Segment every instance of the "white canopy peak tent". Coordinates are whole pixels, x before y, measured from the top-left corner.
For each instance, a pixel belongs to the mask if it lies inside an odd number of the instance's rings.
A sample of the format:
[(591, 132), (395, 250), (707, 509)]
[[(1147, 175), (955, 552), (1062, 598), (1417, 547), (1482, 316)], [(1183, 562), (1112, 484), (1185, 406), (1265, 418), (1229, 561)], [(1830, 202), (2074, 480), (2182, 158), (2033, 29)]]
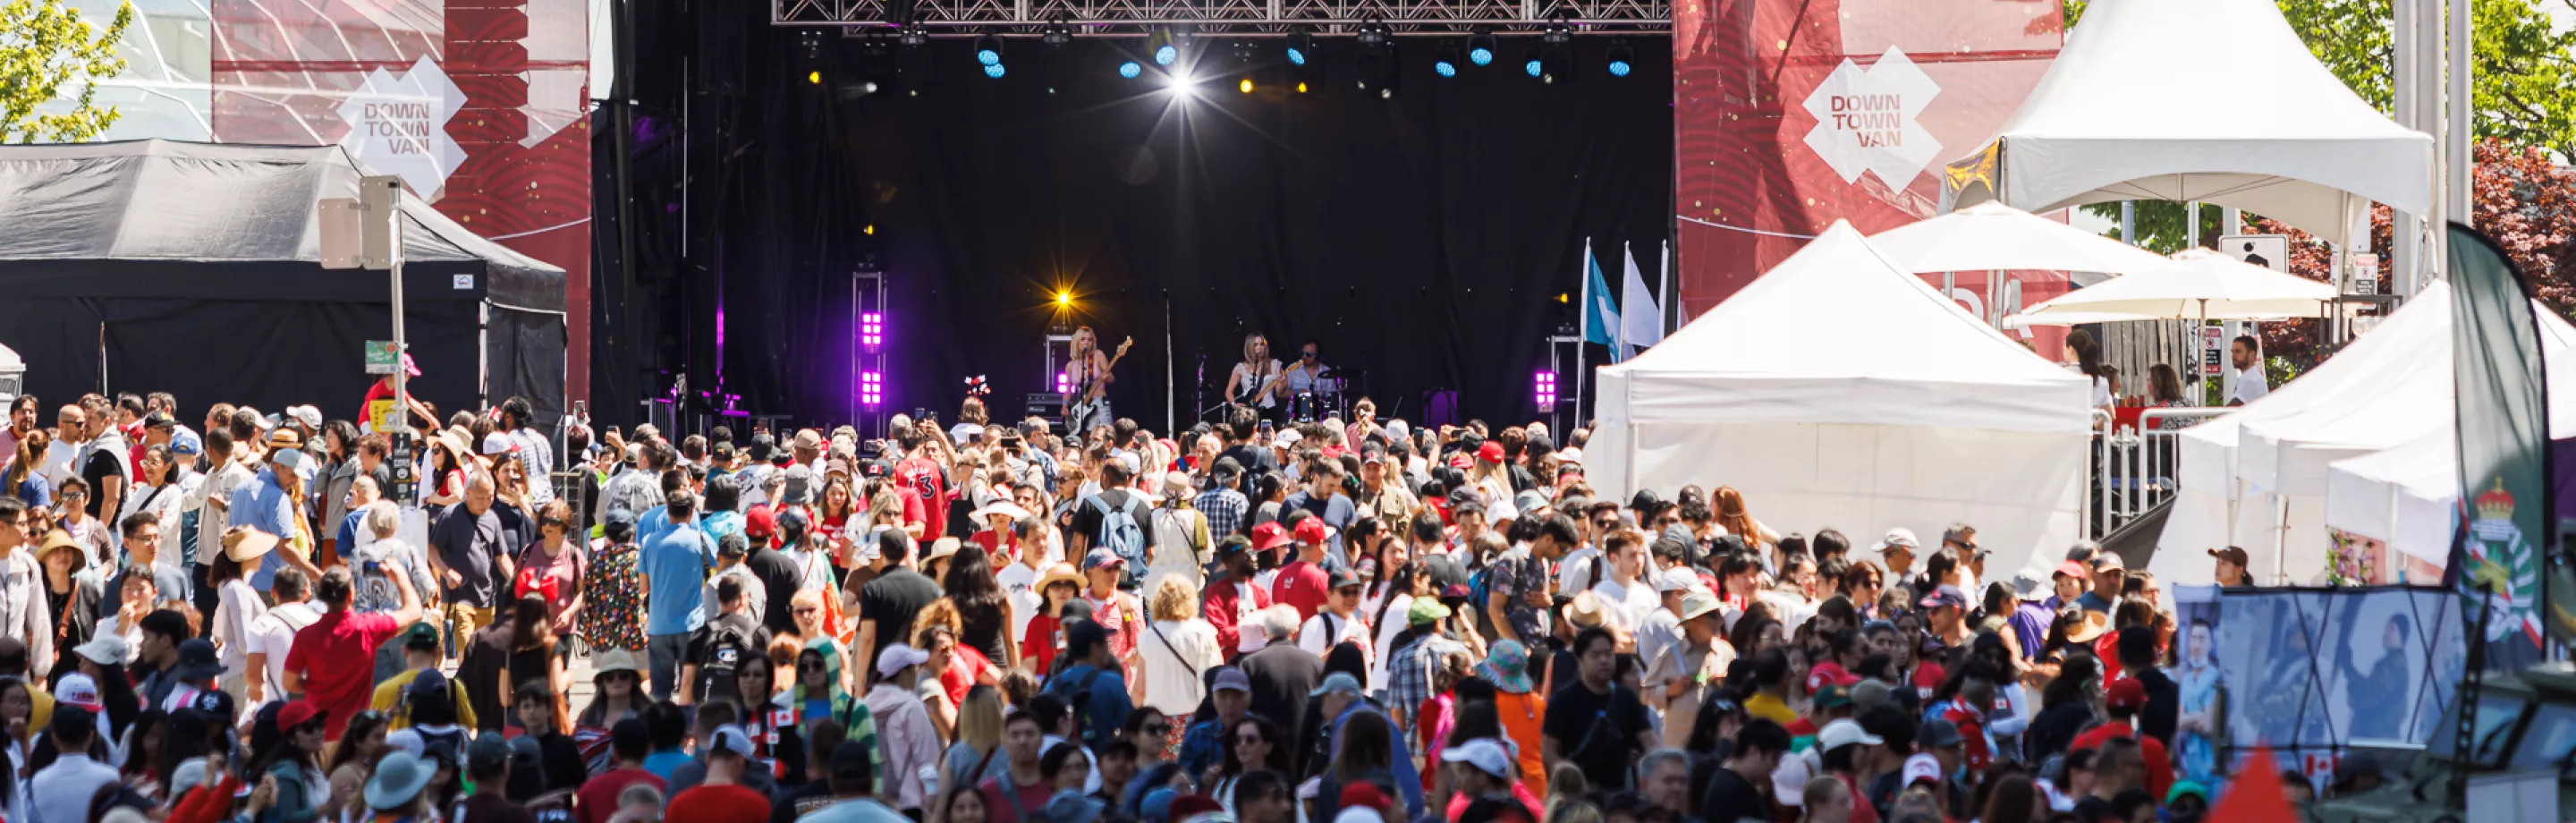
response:
[(1870, 235), (1868, 243), (1904, 269), (1915, 273), (1998, 270), (2052, 270), (2124, 274), (2165, 266), (2169, 262), (2155, 253), (2000, 203), (1984, 202)]
[(2133, 272), (2032, 306), (2015, 317), (2024, 325), (2069, 325), (2111, 320), (2210, 319), (2269, 319), (2320, 316), (2337, 296), (2335, 288), (2325, 283), (2271, 270), (2216, 251), (2198, 248), (2182, 250), (2156, 268)]
[[(1961, 163), (1984, 163), (1988, 152), (1998, 153), (1997, 192), (1975, 187), (1957, 193), (1961, 204), (1994, 198), (2031, 211), (2122, 200), (2201, 201), (2266, 215), (2340, 244), (2353, 236), (2373, 200), (2418, 215), (2430, 209), (2433, 197), (2434, 140), (2401, 126), (2362, 100), (2315, 59), (2271, 0), (2095, 0), (2044, 77), (1989, 147)], [(2248, 76), (2264, 78), (2261, 91), (2235, 91)]]

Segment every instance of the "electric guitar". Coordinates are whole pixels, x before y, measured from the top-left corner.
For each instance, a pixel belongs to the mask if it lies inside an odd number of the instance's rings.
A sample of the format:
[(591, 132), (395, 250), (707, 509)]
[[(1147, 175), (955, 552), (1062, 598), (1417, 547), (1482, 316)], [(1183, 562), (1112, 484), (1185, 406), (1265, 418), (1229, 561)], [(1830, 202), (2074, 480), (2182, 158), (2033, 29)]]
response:
[(1065, 424), (1069, 430), (1081, 425), (1091, 417), (1097, 411), (1106, 398), (1094, 398), (1093, 394), (1101, 376), (1107, 374), (1129, 350), (1133, 344), (1133, 337), (1127, 337), (1117, 348), (1107, 365), (1089, 375), (1068, 398)]

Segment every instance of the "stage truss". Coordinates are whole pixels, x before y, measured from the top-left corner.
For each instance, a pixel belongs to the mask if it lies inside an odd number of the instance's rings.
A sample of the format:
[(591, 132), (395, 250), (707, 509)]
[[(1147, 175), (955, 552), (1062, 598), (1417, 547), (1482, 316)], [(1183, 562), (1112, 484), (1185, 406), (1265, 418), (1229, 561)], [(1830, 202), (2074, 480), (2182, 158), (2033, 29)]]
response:
[[(1304, 32), (1320, 36), (1352, 35), (1362, 23), (1382, 22), (1396, 36), (1449, 34), (1483, 29), (1498, 33), (1537, 33), (1550, 26), (1566, 26), (1575, 34), (1635, 34), (1670, 30), (1671, 0), (1239, 0), (913, 0), (911, 19), (926, 36), (948, 37), (981, 35), (1037, 36), (1039, 27), (1057, 23), (1069, 24), (1079, 36), (1133, 36), (1157, 29), (1184, 28), (1192, 35), (1260, 36)], [(892, 29), (886, 0), (769, 0), (773, 25), (850, 27), (852, 37), (872, 28)]]

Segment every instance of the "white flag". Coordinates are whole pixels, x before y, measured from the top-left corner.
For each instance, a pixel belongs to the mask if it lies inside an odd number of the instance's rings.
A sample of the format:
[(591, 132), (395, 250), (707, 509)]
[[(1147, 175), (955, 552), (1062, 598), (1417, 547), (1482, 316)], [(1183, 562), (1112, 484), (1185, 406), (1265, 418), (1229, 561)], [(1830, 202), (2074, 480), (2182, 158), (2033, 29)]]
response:
[(1663, 338), (1663, 312), (1657, 301), (1656, 290), (1648, 286), (1631, 251), (1623, 247), (1625, 271), (1621, 308), (1621, 329), (1623, 341), (1626, 347), (1642, 348), (1659, 343)]

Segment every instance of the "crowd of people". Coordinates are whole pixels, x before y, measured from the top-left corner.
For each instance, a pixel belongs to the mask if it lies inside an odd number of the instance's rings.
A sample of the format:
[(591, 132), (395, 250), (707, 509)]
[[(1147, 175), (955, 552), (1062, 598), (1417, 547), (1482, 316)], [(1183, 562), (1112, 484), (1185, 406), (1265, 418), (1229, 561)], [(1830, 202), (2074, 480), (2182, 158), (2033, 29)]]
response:
[[(1269, 427), (1248, 407), (1218, 424), (1157, 436), (1129, 420), (1063, 433), (1042, 420), (995, 421), (970, 397), (953, 426), (895, 416), (880, 439), (850, 429), (667, 436), (651, 428), (540, 430), (525, 399), (447, 416), (413, 402), (417, 464), (396, 467), (388, 435), (296, 405), (277, 414), (217, 403), (191, 428), (169, 395), (78, 398), (44, 426), (36, 398), (16, 398), (0, 437), (0, 706), (6, 737), (5, 821), (773, 821), (981, 823), (1533, 823), (2195, 821), (2212, 801), (2211, 706), (2184, 706), (2158, 583), (2113, 553), (2078, 544), (2053, 570), (1989, 570), (1972, 524), (1954, 524), (1930, 542), (1898, 527), (1859, 544), (1835, 529), (1785, 533), (1724, 485), (1602, 496), (1582, 474), (1584, 433), (1530, 425), (1413, 427), (1356, 403), (1353, 419)], [(2243, 552), (2212, 551), (2221, 581), (2242, 584)], [(590, 695), (573, 706), (573, 671), (587, 669)]]

